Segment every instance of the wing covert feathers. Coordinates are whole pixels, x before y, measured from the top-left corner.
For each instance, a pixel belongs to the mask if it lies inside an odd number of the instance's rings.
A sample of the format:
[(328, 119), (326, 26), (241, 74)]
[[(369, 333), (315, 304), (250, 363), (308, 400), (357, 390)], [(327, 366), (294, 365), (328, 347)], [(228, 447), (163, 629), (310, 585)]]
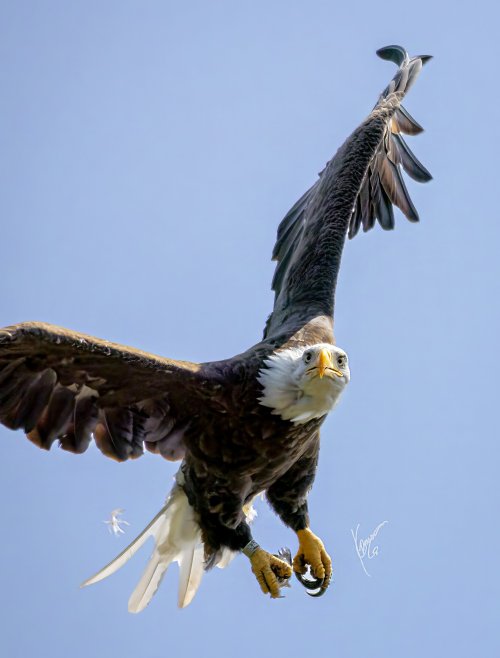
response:
[(102, 453), (118, 461), (137, 458), (143, 454), (144, 447), (170, 460), (181, 459), (184, 454), (183, 434), (189, 422), (193, 402), (199, 391), (199, 365), (167, 359), (51, 325), (39, 323), (25, 323), (0, 330), (0, 422), (13, 430), (23, 429), (30, 440), (38, 446), (48, 451), (56, 440), (64, 450), (78, 454), (86, 450), (93, 439)]

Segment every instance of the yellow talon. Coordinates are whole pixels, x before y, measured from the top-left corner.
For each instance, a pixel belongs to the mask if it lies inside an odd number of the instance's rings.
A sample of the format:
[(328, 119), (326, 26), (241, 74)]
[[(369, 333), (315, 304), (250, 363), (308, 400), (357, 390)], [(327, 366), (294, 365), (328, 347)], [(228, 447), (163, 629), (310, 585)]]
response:
[(272, 598), (280, 598), (280, 584), (278, 583), (277, 576), (286, 579), (290, 578), (292, 574), (292, 568), (285, 562), (273, 555), (260, 548), (258, 548), (252, 555), (250, 559), (252, 571), (255, 575), (264, 594), (270, 593)]
[[(293, 562), (293, 568), (296, 574), (302, 575), (306, 573), (308, 565), (310, 567), (311, 575), (320, 582), (316, 586), (321, 588), (321, 595), (325, 591), (329, 584), (332, 573), (332, 561), (325, 549), (323, 542), (308, 528), (297, 531), (299, 542), (299, 548)], [(299, 576), (300, 582), (307, 587), (306, 582)]]

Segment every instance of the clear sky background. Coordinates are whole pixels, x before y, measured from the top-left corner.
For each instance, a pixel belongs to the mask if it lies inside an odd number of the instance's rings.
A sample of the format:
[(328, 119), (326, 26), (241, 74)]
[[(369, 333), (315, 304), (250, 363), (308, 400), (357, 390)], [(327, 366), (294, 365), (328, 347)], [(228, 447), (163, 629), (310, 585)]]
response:
[[(283, 600), (271, 601), (261, 594), (245, 558), (237, 558), (228, 570), (208, 573), (193, 604), (183, 612), (176, 609), (177, 566), (172, 568), (148, 610), (135, 617), (127, 613), (127, 600), (147, 560), (149, 545), (112, 579), (82, 591), (77, 585), (113, 557), (159, 511), (176, 467), (149, 453), (135, 463), (115, 464), (92, 447), (82, 457), (38, 450), (21, 435), (0, 427), (0, 653), (7, 657), (197, 656), (387, 658), (497, 656), (499, 616), (498, 375), (500, 217), (498, 213), (499, 92), (498, 87), (498, 10), (493, 2), (341, 2), (313, 0), (269, 2), (9, 1), (0, 2), (0, 326), (27, 320), (43, 320), (175, 358), (207, 360), (231, 356), (258, 341), (272, 304), (270, 256), (279, 220), (370, 109), (396, 68), (374, 56), (378, 47), (399, 42), (413, 54), (434, 54), (405, 103), (427, 132), (410, 144), (435, 177), (429, 185), (408, 183), (422, 222), (412, 226), (398, 213), (394, 232), (373, 231), (346, 244), (336, 306), (336, 340), (350, 354), (352, 382), (340, 405), (323, 426), (320, 466), (310, 501), (313, 530), (323, 538), (334, 559), (334, 582), (325, 598), (311, 601), (296, 583)], [(266, 548), (296, 547), (295, 536), (260, 502), (254, 534)], [(359, 524), (364, 537), (385, 520), (377, 538), (379, 555), (366, 563), (370, 578), (363, 571), (350, 532)], [(116, 506), (125, 508), (130, 525), (124, 538), (111, 537), (102, 522)]]

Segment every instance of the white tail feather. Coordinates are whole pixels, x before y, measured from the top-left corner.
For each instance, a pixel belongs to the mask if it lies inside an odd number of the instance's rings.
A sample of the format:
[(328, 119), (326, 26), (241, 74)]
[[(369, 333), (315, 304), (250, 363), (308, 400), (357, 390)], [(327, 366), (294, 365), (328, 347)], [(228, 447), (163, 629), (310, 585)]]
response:
[(178, 596), (178, 606), (182, 608), (186, 607), (192, 601), (201, 582), (204, 570), (204, 546), (200, 543), (191, 548), (189, 552), (186, 551), (181, 557), (179, 562), (180, 570)]
[(233, 551), (228, 548), (224, 548), (222, 552), (222, 556), (216, 565), (218, 568), (223, 569), (227, 567), (231, 562), (237, 554), (237, 552)]
[(162, 561), (156, 551), (151, 558), (147, 565), (144, 573), (129, 599), (128, 606), (129, 612), (134, 613), (141, 612), (149, 603), (156, 592), (168, 568), (170, 562)]
[(142, 532), (113, 560), (96, 574), (83, 583), (82, 587), (95, 583), (111, 575), (124, 565), (142, 546), (150, 536), (155, 539), (155, 547), (152, 555), (140, 580), (130, 598), (128, 608), (130, 612), (139, 612), (145, 608), (151, 600), (168, 568), (173, 561), (178, 562), (180, 567), (180, 577), (178, 603), (180, 607), (185, 607), (191, 602), (201, 582), (204, 568), (204, 554), (201, 533), (186, 495), (181, 487), (183, 474), (179, 472), (174, 486), (167, 499), (166, 504)]
[[(165, 505), (141, 533), (113, 560), (96, 574), (82, 583), (82, 587), (95, 583), (111, 575), (124, 565), (142, 546), (150, 536), (155, 539), (155, 548), (143, 574), (129, 600), (128, 608), (130, 612), (136, 613), (141, 611), (148, 605), (158, 588), (171, 562), (177, 562), (180, 567), (178, 597), (178, 604), (182, 609), (191, 603), (201, 582), (204, 571), (204, 550), (200, 529), (193, 510), (182, 487), (184, 474), (179, 469), (175, 484), (168, 497)], [(236, 554), (225, 547), (216, 566), (224, 569)], [(253, 518), (250, 506), (243, 509), (249, 519)]]

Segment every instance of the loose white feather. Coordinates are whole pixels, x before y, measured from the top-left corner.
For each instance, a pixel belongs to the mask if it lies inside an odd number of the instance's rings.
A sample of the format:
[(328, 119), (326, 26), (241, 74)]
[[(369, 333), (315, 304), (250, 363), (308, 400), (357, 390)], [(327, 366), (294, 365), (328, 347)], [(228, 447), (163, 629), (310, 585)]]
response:
[(142, 546), (150, 536), (154, 536), (157, 528), (162, 522), (167, 510), (168, 505), (167, 503), (144, 529), (120, 554), (93, 576), (82, 583), (81, 588), (98, 582), (108, 577), (114, 573), (126, 563)]

